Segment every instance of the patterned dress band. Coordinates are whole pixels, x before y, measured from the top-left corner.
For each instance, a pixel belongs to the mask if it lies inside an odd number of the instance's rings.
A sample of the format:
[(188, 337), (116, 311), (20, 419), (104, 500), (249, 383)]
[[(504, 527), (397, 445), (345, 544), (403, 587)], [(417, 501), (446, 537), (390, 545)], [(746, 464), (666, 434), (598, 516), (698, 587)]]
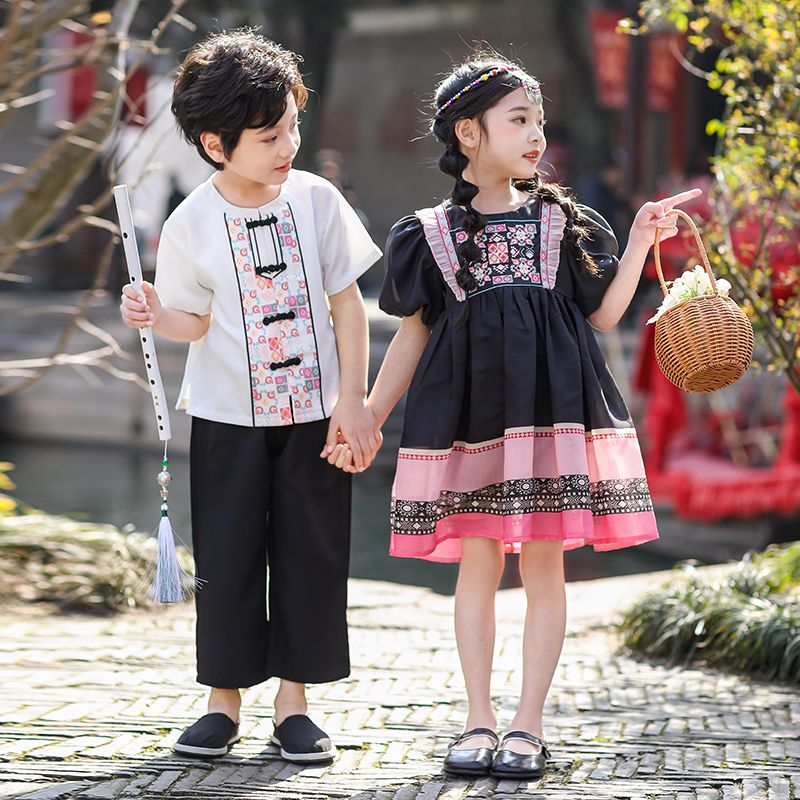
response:
[(526, 96), (531, 103), (542, 103), (541, 84), (515, 65), (501, 65), (484, 73), (472, 81), (437, 108), (435, 115), (440, 117), (450, 105), (477, 86), (496, 76), (506, 74), (518, 78), (524, 87)]

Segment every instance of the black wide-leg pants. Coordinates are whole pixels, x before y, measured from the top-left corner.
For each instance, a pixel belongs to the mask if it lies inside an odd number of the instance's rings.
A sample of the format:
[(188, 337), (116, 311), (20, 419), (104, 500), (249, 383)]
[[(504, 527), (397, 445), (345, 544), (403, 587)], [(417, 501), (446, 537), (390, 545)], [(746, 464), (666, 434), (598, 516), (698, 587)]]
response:
[(275, 677), (303, 683), (322, 683), (346, 677), (350, 670), (346, 614), (350, 540), (351, 476), (320, 459), (329, 420), (278, 427), (243, 427), (193, 417), (190, 456), (192, 534), (196, 574), (204, 583), (196, 595), (198, 683), (219, 688), (245, 688)]

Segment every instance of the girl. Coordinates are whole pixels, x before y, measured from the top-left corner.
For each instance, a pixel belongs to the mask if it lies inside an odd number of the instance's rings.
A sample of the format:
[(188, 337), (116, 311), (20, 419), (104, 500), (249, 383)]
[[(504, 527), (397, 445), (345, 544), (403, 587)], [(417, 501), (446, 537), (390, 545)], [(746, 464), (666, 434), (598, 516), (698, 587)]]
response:
[[(590, 329), (613, 328), (628, 307), (657, 228), (666, 239), (678, 232), (666, 211), (699, 193), (697, 189), (643, 206), (636, 214), (626, 251), (618, 261), (616, 240), (607, 222), (593, 210), (575, 203), (559, 186), (543, 182), (537, 170), (546, 145), (540, 85), (519, 67), (501, 59), (479, 56), (459, 67), (437, 87), (432, 133), (445, 148), (438, 166), (456, 181), (448, 201), (399, 220), (387, 242), (387, 275), (380, 300), (382, 310), (403, 317), (368, 400), (381, 425), (410, 383), (391, 509), (391, 554), (398, 556), (461, 562), (455, 598), (455, 630), (469, 706), (466, 730), (450, 747), (443, 766), (450, 773), (520, 778), (540, 777), (550, 756), (543, 735), (543, 706), (561, 651), (565, 629), (563, 550), (589, 544), (602, 551), (656, 540), (657, 531), (636, 435), (629, 414)], [(495, 635), (494, 598), (507, 552), (520, 552), (520, 570), (527, 597), (522, 682), (518, 711), (500, 743), (489, 688)], [(348, 469), (350, 455), (343, 445), (328, 460)]]

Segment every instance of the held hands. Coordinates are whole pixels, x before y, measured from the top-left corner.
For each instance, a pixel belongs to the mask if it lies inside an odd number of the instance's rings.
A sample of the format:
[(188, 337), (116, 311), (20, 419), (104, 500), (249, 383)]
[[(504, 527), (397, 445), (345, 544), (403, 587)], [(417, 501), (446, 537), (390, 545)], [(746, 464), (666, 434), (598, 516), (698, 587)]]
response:
[(677, 233), (677, 217), (673, 215), (667, 216), (668, 212), (676, 206), (702, 195), (702, 189), (695, 188), (658, 201), (647, 202), (638, 210), (631, 227), (630, 240), (650, 248), (654, 243), (656, 230), (660, 230), (660, 239), (663, 240), (674, 237)]
[(374, 413), (366, 404), (362, 397), (352, 397), (342, 396), (331, 415), (326, 443), (320, 455), (332, 465), (351, 473), (364, 471), (373, 460), (382, 443), (382, 436), (378, 422)]
[(141, 285), (141, 291), (129, 284), (123, 286), (120, 310), (124, 323), (130, 327), (143, 328), (153, 326), (161, 309), (161, 303), (157, 293), (152, 284), (143, 281)]

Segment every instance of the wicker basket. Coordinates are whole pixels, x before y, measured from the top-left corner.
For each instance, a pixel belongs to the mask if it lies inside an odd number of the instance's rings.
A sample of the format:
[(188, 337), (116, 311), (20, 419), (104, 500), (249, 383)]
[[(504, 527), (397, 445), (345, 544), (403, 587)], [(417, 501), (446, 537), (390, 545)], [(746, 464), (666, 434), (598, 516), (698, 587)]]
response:
[[(699, 231), (690, 216), (678, 209), (673, 209), (667, 213), (679, 216), (688, 222), (693, 232), (714, 293), (703, 295), (685, 300), (662, 314), (655, 323), (655, 350), (658, 363), (665, 376), (673, 383), (686, 392), (712, 392), (733, 384), (744, 374), (752, 360), (754, 339), (752, 325), (744, 313), (732, 299), (719, 294), (706, 252)], [(660, 259), (660, 231), (656, 231), (654, 247), (655, 266), (663, 293), (668, 294)]]

